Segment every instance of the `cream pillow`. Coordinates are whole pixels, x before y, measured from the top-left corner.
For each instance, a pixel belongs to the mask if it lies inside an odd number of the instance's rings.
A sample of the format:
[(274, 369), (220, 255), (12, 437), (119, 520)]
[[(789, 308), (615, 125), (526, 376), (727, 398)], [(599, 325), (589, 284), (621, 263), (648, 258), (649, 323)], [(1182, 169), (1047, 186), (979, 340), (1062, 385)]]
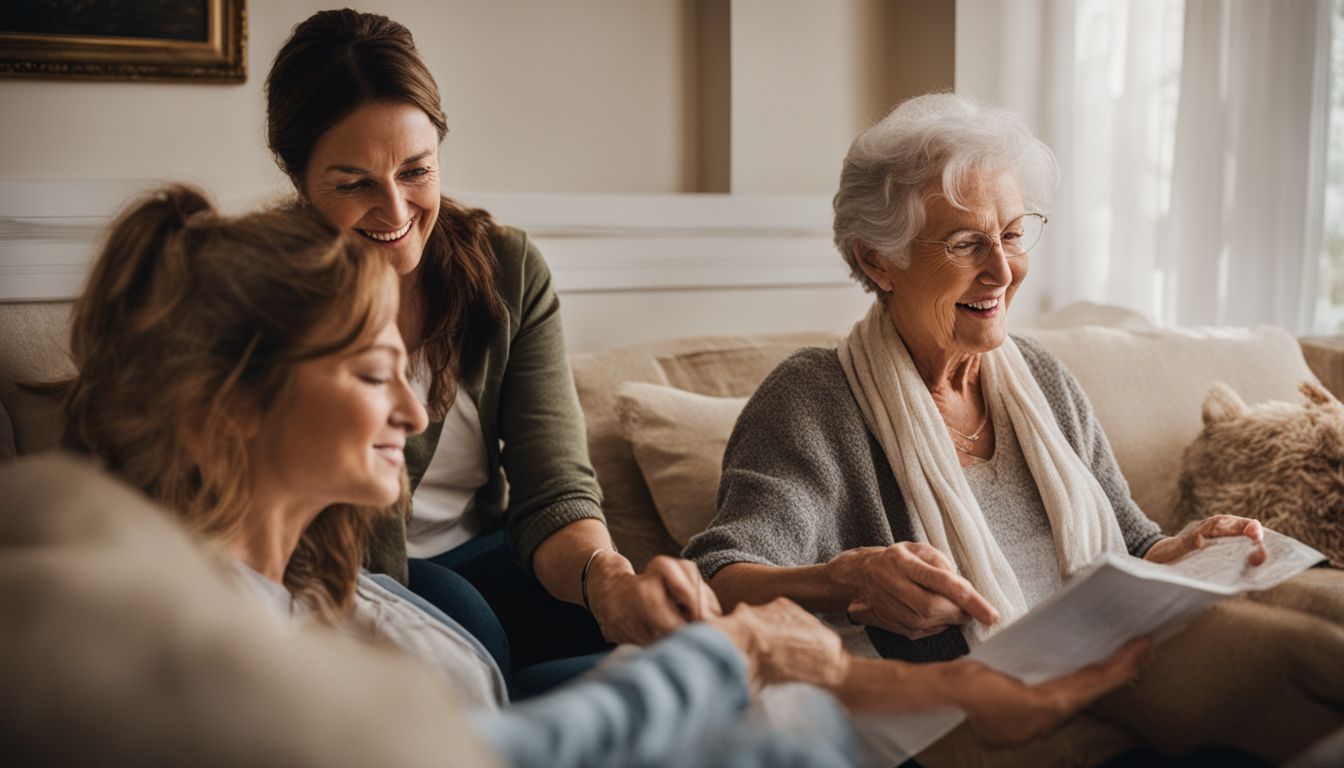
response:
[(747, 397), (712, 397), (664, 386), (639, 382), (627, 382), (617, 390), (616, 407), (623, 435), (629, 443), (663, 524), (673, 539), (684, 548), (690, 538), (707, 527), (715, 515), (717, 493), (724, 450), (737, 418), (746, 402)]
[(1202, 430), (1201, 414), (1204, 397), (1215, 380), (1226, 382), (1251, 402), (1298, 399), (1298, 382), (1315, 378), (1307, 365), (1296, 339), (1285, 331), (1273, 327), (1179, 330), (1086, 327), (1063, 330), (1030, 331), (1026, 333), (1057, 355), (1078, 380), (1101, 423), (1119, 465), (1140, 508), (1169, 533), (1181, 527), (1173, 515), (1183, 450)]

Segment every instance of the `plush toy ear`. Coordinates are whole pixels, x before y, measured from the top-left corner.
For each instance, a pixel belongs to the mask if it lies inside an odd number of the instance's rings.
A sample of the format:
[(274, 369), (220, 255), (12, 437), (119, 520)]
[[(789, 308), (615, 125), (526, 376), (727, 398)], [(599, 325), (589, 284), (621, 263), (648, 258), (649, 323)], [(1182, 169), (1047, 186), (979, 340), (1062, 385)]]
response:
[(1309, 403), (1324, 406), (1339, 405), (1339, 401), (1327, 390), (1318, 382), (1312, 380), (1303, 380), (1299, 385), (1299, 390), (1307, 399)]
[(1206, 397), (1202, 408), (1203, 420), (1205, 425), (1238, 417), (1247, 411), (1246, 405), (1235, 391), (1227, 384), (1220, 381), (1214, 383)]

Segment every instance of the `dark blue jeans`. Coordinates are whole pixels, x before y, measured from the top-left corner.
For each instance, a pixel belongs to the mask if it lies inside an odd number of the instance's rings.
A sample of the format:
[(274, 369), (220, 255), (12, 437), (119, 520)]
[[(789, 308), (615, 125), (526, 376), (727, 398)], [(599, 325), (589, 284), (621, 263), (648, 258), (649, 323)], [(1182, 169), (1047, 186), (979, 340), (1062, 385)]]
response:
[(459, 622), (479, 640), (495, 658), (509, 683), (512, 698), (519, 699), (540, 693), (593, 667), (610, 649), (594, 619), (585, 609), (553, 598), (532, 575), (522, 570), (516, 563), (506, 532), (499, 531), (477, 538), (434, 558), (423, 560), (412, 559), (409, 564), (409, 587)]

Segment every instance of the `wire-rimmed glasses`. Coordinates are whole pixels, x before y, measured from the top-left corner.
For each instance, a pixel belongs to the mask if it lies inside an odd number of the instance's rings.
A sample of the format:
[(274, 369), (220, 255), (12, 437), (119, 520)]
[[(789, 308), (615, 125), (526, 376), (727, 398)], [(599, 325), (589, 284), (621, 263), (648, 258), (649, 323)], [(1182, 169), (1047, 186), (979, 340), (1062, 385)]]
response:
[(977, 267), (989, 257), (996, 243), (1002, 247), (1006, 256), (1010, 258), (1023, 255), (1037, 243), (1048, 219), (1041, 213), (1025, 213), (1012, 222), (996, 237), (983, 232), (968, 230), (955, 233), (950, 240), (927, 240), (917, 239), (913, 242), (944, 246), (948, 260), (962, 267)]

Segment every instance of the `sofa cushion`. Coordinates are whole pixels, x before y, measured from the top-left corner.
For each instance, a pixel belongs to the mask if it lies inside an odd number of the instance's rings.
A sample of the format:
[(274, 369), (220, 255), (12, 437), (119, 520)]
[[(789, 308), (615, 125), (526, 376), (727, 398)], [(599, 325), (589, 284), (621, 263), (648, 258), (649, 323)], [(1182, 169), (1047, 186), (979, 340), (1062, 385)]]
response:
[(0, 676), (6, 688), (0, 702), (0, 753), (10, 765), (191, 766), (308, 765), (339, 766), (492, 765), (447, 688), (415, 662), (384, 645), (367, 645), (324, 627), (285, 627), (230, 586), (223, 567), (149, 500), (83, 462), (55, 453), (7, 462), (0, 470), (0, 601), (6, 608), (0, 627)]
[(1304, 337), (1300, 341), (1304, 356), (1308, 364), (1318, 377), (1320, 381), (1336, 398), (1344, 400), (1344, 336), (1332, 337)]
[[(603, 492), (603, 509), (617, 546), (639, 569), (656, 554), (674, 554), (681, 550), (659, 519), (630, 445), (622, 435), (616, 408), (616, 390), (627, 381), (671, 385), (669, 370), (682, 389), (705, 394), (745, 395), (754, 390), (764, 376), (785, 357), (799, 347), (829, 343), (834, 336), (825, 332), (754, 336), (691, 337), (653, 342), (570, 356), (573, 375), (586, 421), (590, 456)], [(740, 367), (718, 364), (718, 357), (750, 362), (750, 366)]]
[[(1058, 356), (1077, 378), (1092, 403), (1138, 505), (1169, 532), (1179, 527), (1172, 517), (1182, 452), (1201, 430), (1201, 403), (1212, 381), (1225, 380), (1254, 400), (1294, 398), (1299, 380), (1313, 378), (1295, 338), (1276, 328), (1179, 330), (1148, 329), (1130, 319), (1125, 329), (1090, 327), (1027, 331)], [(652, 553), (669, 552), (683, 536), (696, 534), (696, 520), (713, 518), (704, 506), (717, 492), (707, 484), (718, 479), (722, 448), (710, 426), (725, 422), (715, 402), (661, 393), (655, 404), (648, 388), (622, 405), (628, 420), (624, 427), (610, 405), (596, 411), (584, 400), (594, 464), (607, 497), (609, 521), (620, 545), (626, 530), (655, 529), (664, 546)], [(648, 377), (639, 380), (678, 385), (701, 394), (746, 396), (767, 372), (766, 359), (777, 362), (788, 352), (768, 357), (737, 344), (725, 343), (721, 347), (655, 354), (647, 348), (627, 347), (620, 355), (645, 355)], [(631, 415), (657, 425), (659, 437), (639, 438)], [(697, 442), (713, 449), (715, 454), (692, 461), (684, 454)], [(679, 435), (671, 423), (673, 414), (689, 423)], [(822, 335), (811, 343), (830, 343), (835, 338)], [(723, 340), (682, 340), (702, 344)], [(749, 375), (737, 376), (738, 363)]]
[(715, 515), (717, 490), (721, 476), (722, 456), (739, 414), (747, 401), (747, 397), (713, 397), (655, 384), (628, 382), (617, 390), (617, 408), (623, 435), (629, 443), (664, 527), (678, 545), (684, 547), (690, 538), (707, 527)]
[(780, 344), (763, 338), (752, 345), (732, 348), (696, 350), (658, 356), (657, 363), (670, 386), (692, 393), (717, 397), (749, 397), (769, 373), (786, 357), (801, 346), (814, 345), (834, 345), (835, 337), (819, 333), (810, 344), (794, 343), (803, 337), (792, 337)]
[(1094, 327), (1059, 330), (1043, 330), (1026, 333), (1057, 355), (1074, 375), (1089, 398), (1137, 504), (1169, 534), (1179, 527), (1173, 517), (1182, 452), (1202, 429), (1202, 402), (1214, 380), (1225, 381), (1250, 401), (1296, 399), (1298, 382), (1314, 378), (1293, 335), (1270, 326), (1250, 329), (1134, 330)]
[(12, 440), (0, 448), (0, 457), (30, 454), (54, 447), (59, 441), (62, 429), (58, 397), (25, 392), (18, 384), (49, 382), (71, 375), (74, 369), (68, 354), (68, 327), (72, 304), (67, 302), (0, 304), (0, 374), (0, 406), (7, 417)]

